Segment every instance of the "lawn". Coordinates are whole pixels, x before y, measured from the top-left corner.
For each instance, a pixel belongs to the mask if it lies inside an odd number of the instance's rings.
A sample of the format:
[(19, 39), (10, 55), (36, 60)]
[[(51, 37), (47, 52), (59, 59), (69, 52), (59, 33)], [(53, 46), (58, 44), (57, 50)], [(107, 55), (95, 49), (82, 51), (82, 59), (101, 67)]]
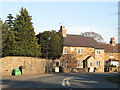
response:
[(115, 83), (120, 84), (120, 75), (116, 75), (116, 76), (107, 77), (106, 79), (111, 82)]

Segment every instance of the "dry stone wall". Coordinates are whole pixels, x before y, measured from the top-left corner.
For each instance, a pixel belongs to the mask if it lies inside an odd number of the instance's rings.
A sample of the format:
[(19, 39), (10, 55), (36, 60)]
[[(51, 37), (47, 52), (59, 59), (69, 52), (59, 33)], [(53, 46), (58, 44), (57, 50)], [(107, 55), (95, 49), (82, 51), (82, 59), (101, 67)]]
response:
[(23, 75), (30, 74), (38, 74), (39, 73), (40, 74), (45, 73), (46, 59), (43, 59), (31, 57), (17, 57), (10, 56), (2, 58), (1, 62), (2, 68), (2, 75), (12, 75), (13, 68), (14, 69), (16, 69), (20, 67), (21, 66), (25, 67), (22, 69), (22, 73)]

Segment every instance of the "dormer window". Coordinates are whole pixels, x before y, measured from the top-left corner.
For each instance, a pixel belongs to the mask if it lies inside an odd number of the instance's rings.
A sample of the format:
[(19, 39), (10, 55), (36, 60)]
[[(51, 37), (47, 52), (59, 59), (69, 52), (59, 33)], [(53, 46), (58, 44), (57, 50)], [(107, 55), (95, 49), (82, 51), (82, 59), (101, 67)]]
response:
[(114, 49), (112, 50), (116, 51), (118, 50)]
[(98, 50), (96, 51), (97, 55), (100, 55), (100, 50)]
[(83, 50), (84, 49), (78, 48), (77, 52), (79, 53), (77, 54), (83, 54)]
[(113, 58), (113, 53), (110, 53), (110, 57)]
[(110, 53), (110, 56), (113, 56), (113, 53)]

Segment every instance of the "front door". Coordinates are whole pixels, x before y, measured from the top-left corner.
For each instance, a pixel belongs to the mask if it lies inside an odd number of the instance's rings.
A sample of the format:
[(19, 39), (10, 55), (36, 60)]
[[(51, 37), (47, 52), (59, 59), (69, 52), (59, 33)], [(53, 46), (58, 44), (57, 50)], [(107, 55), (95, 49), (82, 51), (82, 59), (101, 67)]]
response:
[(59, 72), (59, 70), (60, 62), (58, 61), (56, 61), (55, 72)]
[(90, 63), (90, 71), (88, 72), (93, 72), (94, 71), (93, 62), (94, 61), (90, 61), (89, 65)]

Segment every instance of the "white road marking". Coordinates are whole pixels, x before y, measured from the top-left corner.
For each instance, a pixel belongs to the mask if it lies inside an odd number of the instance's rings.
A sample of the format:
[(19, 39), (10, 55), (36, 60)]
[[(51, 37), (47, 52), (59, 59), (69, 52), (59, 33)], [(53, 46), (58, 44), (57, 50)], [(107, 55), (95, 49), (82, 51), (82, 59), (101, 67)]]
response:
[(69, 77), (65, 78), (62, 82), (62, 86), (69, 86), (70, 87), (71, 86), (69, 81), (67, 80), (71, 80), (70, 79), (75, 77)]

